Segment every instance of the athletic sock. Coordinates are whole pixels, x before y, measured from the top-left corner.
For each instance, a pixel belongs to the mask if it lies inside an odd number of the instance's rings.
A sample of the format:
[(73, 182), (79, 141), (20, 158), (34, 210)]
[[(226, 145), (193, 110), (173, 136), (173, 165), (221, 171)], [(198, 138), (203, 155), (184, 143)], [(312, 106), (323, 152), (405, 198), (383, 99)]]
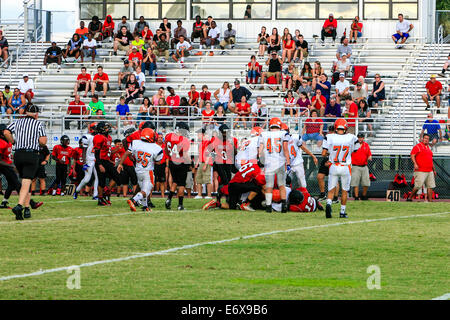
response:
[(175, 192), (171, 191), (169, 191), (169, 195), (168, 198), (170, 201), (175, 194)]
[(183, 204), (184, 197), (182, 196), (180, 197), (178, 197), (179, 206), (182, 206)]
[(141, 192), (138, 192), (133, 198), (134, 201), (138, 202), (142, 200), (144, 198)]
[(332, 203), (332, 199), (327, 199), (326, 202), (327, 206), (328, 204), (331, 205)]
[(266, 202), (266, 206), (271, 206), (272, 202), (272, 195), (273, 197), (272, 193), (267, 193), (265, 194)]
[(341, 209), (340, 211), (341, 215), (343, 213), (345, 213), (346, 205), (341, 205)]

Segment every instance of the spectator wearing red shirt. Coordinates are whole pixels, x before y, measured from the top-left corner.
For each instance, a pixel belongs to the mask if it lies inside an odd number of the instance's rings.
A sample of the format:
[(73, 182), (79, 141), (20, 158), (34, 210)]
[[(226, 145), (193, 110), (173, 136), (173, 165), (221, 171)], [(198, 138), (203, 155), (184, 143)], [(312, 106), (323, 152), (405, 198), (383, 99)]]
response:
[(198, 105), (199, 100), (200, 96), (198, 92), (196, 91), (196, 87), (195, 85), (191, 85), (191, 88), (189, 92), (188, 93), (189, 98), (188, 102), (189, 106), (197, 107)]
[[(87, 109), (85, 105), (85, 103), (80, 100), (80, 96), (76, 93), (74, 101), (70, 101), (66, 114), (69, 116), (66, 116), (65, 125), (65, 129), (68, 130), (70, 129), (70, 125), (71, 119), (77, 119), (77, 127), (79, 131), (81, 128), (81, 115), (86, 115), (87, 113)], [(73, 117), (70, 116), (73, 115)]]
[(136, 46), (134, 46), (132, 47), (132, 51), (129, 55), (128, 60), (130, 61), (131, 67), (133, 67), (135, 69), (141, 66), (143, 58), (142, 54), (139, 52)]
[(201, 111), (202, 116), (203, 128), (205, 128), (209, 126), (212, 126), (214, 122), (213, 120), (215, 113), (214, 109), (212, 109), (212, 107), (211, 102), (207, 102), (205, 105), (205, 109)]
[(414, 165), (414, 187), (409, 198), (408, 197), (407, 201), (412, 201), (416, 194), (419, 189), (423, 187), (423, 186), (427, 188), (427, 197), (429, 202), (433, 201), (432, 200), (433, 190), (435, 187), (435, 170), (433, 164), (433, 154), (429, 145), (430, 137), (427, 133), (423, 137), (421, 142), (414, 146), (412, 150), (410, 155), (412, 161)]
[(93, 79), (91, 83), (91, 89), (92, 95), (94, 95), (96, 90), (97, 91), (103, 91), (103, 98), (107, 97), (106, 96), (106, 92), (110, 90), (109, 85), (109, 78), (107, 74), (103, 72), (103, 68), (102, 66), (98, 66), (97, 71), (99, 72), (95, 74)]
[[(367, 193), (370, 183), (369, 170), (367, 165), (368, 161), (372, 161), (372, 154), (369, 146), (364, 140), (364, 134), (360, 133), (357, 135), (360, 146), (356, 151), (352, 153), (352, 168), (351, 183), (351, 187), (354, 187), (354, 196), (355, 200), (368, 200)], [(360, 183), (363, 188), (362, 196), (359, 198), (359, 187)]]
[(145, 42), (150, 44), (150, 45), (152, 44), (152, 40), (154, 36), (153, 32), (150, 30), (148, 25), (146, 25), (142, 31), (141, 34), (142, 37)]
[(337, 34), (336, 29), (337, 31), (337, 20), (334, 19), (334, 16), (331, 12), (328, 19), (324, 22), (323, 27), (321, 33), (321, 40), (323, 45), (324, 45), (325, 37), (332, 37), (334, 44)]
[(355, 43), (357, 42), (357, 38), (362, 37), (362, 31), (363, 25), (360, 21), (359, 16), (356, 16), (353, 21), (351, 25), (350, 32), (350, 43)]
[(440, 113), (440, 97), (443, 88), (441, 82), (437, 81), (436, 79), (436, 75), (432, 74), (434, 75), (431, 75), (430, 81), (427, 82), (425, 87), (427, 91), (427, 93), (422, 95), (422, 100), (426, 103), (426, 107), (425, 110), (430, 110), (429, 101), (436, 101), (436, 107), (438, 108), (437, 113)]
[(86, 67), (82, 67), (81, 69), (81, 73), (77, 76), (77, 81), (74, 87), (74, 94), (72, 95), (76, 96), (79, 90), (80, 91), (84, 91), (84, 97), (87, 97), (87, 95), (90, 85), (91, 79), (91, 75), (87, 72)]
[(246, 83), (253, 84), (251, 83), (255, 84), (257, 83), (257, 79), (260, 75), (260, 71), (261, 71), (260, 65), (256, 60), (255, 54), (251, 56), (251, 60), (248, 64), (248, 75), (247, 73), (248, 82)]
[(318, 111), (314, 109), (310, 113), (310, 118), (307, 119), (303, 127), (302, 134), (302, 140), (305, 142), (309, 140), (317, 141), (317, 144), (319, 148), (322, 144), (324, 138), (323, 133), (323, 123), (322, 119), (318, 119)]
[(356, 122), (354, 119), (358, 117), (358, 106), (353, 101), (351, 96), (350, 95), (346, 97), (345, 104), (345, 109), (342, 113), (342, 117), (343, 116), (347, 118), (354, 118), (352, 119), (347, 119), (348, 127), (347, 133), (348, 132), (354, 134), (355, 132), (355, 128)]
[(316, 95), (311, 99), (311, 108), (314, 109), (319, 110), (320, 116), (321, 118), (324, 115), (326, 106), (326, 97), (322, 95), (321, 90), (317, 89), (316, 91)]
[(202, 90), (199, 94), (199, 108), (202, 109), (204, 105), (207, 101), (211, 101), (211, 92), (209, 92), (207, 84), (202, 86)]
[(251, 106), (247, 102), (247, 100), (245, 96), (241, 96), (241, 102), (236, 104), (234, 112), (238, 115), (236, 119), (235, 118), (234, 128), (241, 126), (239, 125), (240, 121), (243, 125), (245, 130), (246, 128), (247, 130), (247, 125), (248, 117), (250, 114), (251, 110)]
[(180, 103), (180, 96), (176, 95), (175, 91), (172, 87), (168, 87), (167, 90), (169, 91), (169, 95), (167, 96), (166, 101), (167, 104), (170, 108), (172, 114), (175, 115), (177, 114), (179, 109)]

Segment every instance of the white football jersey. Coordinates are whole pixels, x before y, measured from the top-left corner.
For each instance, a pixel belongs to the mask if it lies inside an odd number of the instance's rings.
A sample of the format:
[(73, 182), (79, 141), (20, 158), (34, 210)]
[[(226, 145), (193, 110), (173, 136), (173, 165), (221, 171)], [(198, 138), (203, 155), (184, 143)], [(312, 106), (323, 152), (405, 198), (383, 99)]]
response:
[(259, 138), (258, 136), (254, 136), (256, 137), (252, 137), (244, 142), (236, 156), (236, 167), (239, 168), (242, 164), (243, 163), (252, 160), (256, 160), (258, 156)]
[(300, 147), (302, 146), (303, 142), (299, 134), (294, 134), (293, 136), (292, 134), (288, 143), (291, 166), (294, 166), (299, 165), (303, 163), (302, 150)]
[(86, 148), (86, 162), (90, 162), (95, 161), (95, 157), (94, 146), (93, 142), (94, 136), (90, 134), (86, 134), (86, 135), (82, 137), (82, 139), (83, 147)]
[(155, 143), (151, 143), (145, 142), (141, 140), (134, 140), (129, 148), (129, 150), (136, 159), (136, 171), (151, 171), (154, 167), (154, 163), (160, 161), (163, 157), (163, 151), (161, 147)]
[(348, 133), (343, 135), (335, 134), (328, 134), (324, 140), (323, 148), (328, 150), (329, 156), (329, 161), (332, 163), (339, 163), (347, 165), (351, 165), (351, 156), (353, 152), (359, 148), (358, 138), (352, 134)]
[(288, 142), (290, 138), (288, 132), (281, 130), (276, 131), (270, 131), (262, 133), (259, 140), (259, 144), (264, 148), (264, 165), (267, 170), (275, 170), (280, 168), (286, 164), (286, 159), (284, 153), (283, 142), (286, 141)]

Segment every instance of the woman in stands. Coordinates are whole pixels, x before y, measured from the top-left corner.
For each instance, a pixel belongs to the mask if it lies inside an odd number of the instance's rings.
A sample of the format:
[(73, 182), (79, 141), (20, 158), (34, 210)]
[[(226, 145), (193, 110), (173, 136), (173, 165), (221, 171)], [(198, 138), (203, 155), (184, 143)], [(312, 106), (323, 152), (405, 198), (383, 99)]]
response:
[(261, 32), (258, 36), (257, 43), (258, 41), (259, 45), (258, 57), (263, 57), (268, 45), (270, 36), (266, 33), (266, 27), (264, 26), (262, 27), (261, 28)]
[(282, 35), (281, 41), (283, 42), (287, 40), (287, 35), (290, 34), (289, 30), (288, 28), (284, 28), (283, 33), (283, 37)]
[(7, 105), (7, 100), (3, 92), (1, 90), (0, 93), (0, 103), (1, 113), (2, 115), (6, 113)]
[(315, 61), (314, 66), (313, 72), (313, 76), (314, 78), (318, 78), (320, 75), (324, 74), (324, 70), (322, 66), (321, 65), (320, 61)]
[(372, 109), (374, 103), (375, 103), (374, 107), (378, 109), (378, 102), (385, 99), (385, 87), (384, 83), (381, 79), (380, 73), (375, 75), (375, 80), (373, 83), (373, 87), (372, 92), (368, 99), (368, 104), (370, 109)]
[(143, 104), (140, 106), (138, 116), (137, 118), (138, 122), (141, 121), (147, 121), (151, 119), (151, 116), (155, 114), (155, 111), (148, 97), (145, 97), (143, 100)]
[(153, 95), (152, 99), (153, 105), (158, 105), (158, 103), (160, 98), (164, 98), (165, 100), (165, 91), (164, 87), (160, 87), (155, 95)]
[(292, 118), (297, 114), (296, 110), (295, 105), (296, 107), (296, 101), (293, 95), (293, 94), (292, 90), (288, 90), (287, 94), (284, 99), (284, 106), (281, 111), (282, 117), (286, 117), (285, 118), (290, 116)]
[(79, 35), (75, 33), (69, 41), (68, 41), (66, 49), (62, 52), (63, 56), (66, 60), (67, 57), (74, 57), (76, 61), (80, 55), (82, 55), (81, 47), (82, 45), (82, 41)]
[(26, 107), (26, 101), (24, 97), (24, 95), (20, 94), (20, 90), (17, 88), (15, 88), (12, 96), (9, 98), (6, 113), (9, 114), (17, 114), (15, 113), (23, 114)]
[(103, 24), (102, 30), (102, 34), (104, 39), (111, 38), (110, 40), (112, 41), (112, 38), (114, 34), (115, 24), (113, 20), (111, 15), (107, 15), (105, 20)]
[(371, 117), (371, 111), (365, 99), (359, 101), (358, 106), (358, 114), (359, 122), (362, 124), (366, 123), (369, 131), (370, 131), (370, 136), (372, 136), (373, 127), (372, 126), (373, 120)]
[(136, 78), (136, 76), (135, 74), (131, 74), (128, 80), (125, 89), (126, 87), (126, 98), (125, 103), (127, 104), (139, 97), (139, 83)]
[(309, 110), (312, 109), (311, 101), (309, 100), (306, 92), (302, 91), (299, 93), (300, 96), (296, 103), (297, 111), (297, 117), (309, 116)]
[(166, 121), (170, 120), (170, 109), (168, 106), (164, 97), (160, 97), (158, 101), (157, 106), (157, 113), (158, 125), (164, 129), (168, 126)]
[(222, 125), (225, 123), (226, 118), (225, 111), (224, 107), (220, 105), (217, 109), (215, 114), (214, 116), (214, 120), (215, 128), (217, 129)]
[(268, 53), (272, 52), (273, 50), (277, 51), (277, 52), (281, 50), (280, 41), (281, 43), (281, 38), (278, 33), (278, 29), (277, 28), (273, 28), (272, 30), (272, 34), (269, 38)]
[(295, 65), (293, 61), (291, 61), (288, 67), (283, 71), (282, 76), (282, 92), (286, 91), (286, 87), (288, 90), (292, 90), (294, 75), (297, 75), (297, 79), (299, 78), (298, 74), (298, 70), (295, 66)]
[(310, 87), (314, 76), (314, 71), (313, 71), (309, 62), (305, 62), (302, 69), (300, 73), (300, 81), (306, 80), (307, 82)]
[(291, 34), (289, 33), (288, 33), (285, 40), (283, 40), (283, 46), (282, 59), (283, 63), (286, 62), (286, 58), (288, 63), (291, 62), (292, 59), (294, 55), (296, 48), (295, 42), (293, 39)]
[(365, 81), (364, 75), (363, 77), (362, 75), (358, 77), (357, 83), (361, 83), (363, 84), (363, 88), (364, 88), (366, 92), (370, 92), (368, 90), (368, 86), (366, 82)]
[(217, 110), (220, 105), (224, 108), (225, 112), (228, 108), (229, 103), (232, 101), (232, 96), (230, 87), (229, 82), (228, 83), (227, 81), (223, 83), (222, 87), (214, 92), (214, 96), (217, 102), (214, 105), (214, 109), (216, 109)]
[(247, 77), (248, 79), (247, 83), (250, 84), (255, 84), (257, 83), (257, 79), (260, 75), (260, 66), (256, 59), (255, 55), (253, 55), (251, 56), (251, 60), (248, 64), (248, 73)]

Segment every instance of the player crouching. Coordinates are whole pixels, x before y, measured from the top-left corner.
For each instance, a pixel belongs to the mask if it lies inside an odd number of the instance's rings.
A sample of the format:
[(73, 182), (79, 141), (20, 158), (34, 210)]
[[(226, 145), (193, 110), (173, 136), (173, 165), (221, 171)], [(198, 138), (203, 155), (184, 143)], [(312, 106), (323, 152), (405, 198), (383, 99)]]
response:
[[(320, 202), (318, 200), (311, 196), (307, 189), (302, 187), (292, 190), (288, 187), (286, 187), (286, 191), (288, 202), (288, 210), (294, 212), (314, 212), (318, 210), (323, 211), (324, 209)], [(277, 211), (281, 211), (281, 202), (280, 191), (276, 188), (273, 192), (272, 206), (273, 210)]]
[(151, 182), (149, 173), (154, 163), (159, 163), (163, 157), (163, 149), (155, 143), (156, 134), (151, 128), (146, 128), (141, 131), (141, 140), (134, 140), (122, 157), (117, 168), (119, 174), (123, 169), (123, 163), (131, 154), (136, 160), (136, 173), (140, 190), (133, 198), (127, 201), (130, 207), (131, 211), (136, 211), (136, 207), (138, 203), (143, 203), (142, 211), (151, 211), (147, 204), (147, 198), (150, 194), (153, 187)]

